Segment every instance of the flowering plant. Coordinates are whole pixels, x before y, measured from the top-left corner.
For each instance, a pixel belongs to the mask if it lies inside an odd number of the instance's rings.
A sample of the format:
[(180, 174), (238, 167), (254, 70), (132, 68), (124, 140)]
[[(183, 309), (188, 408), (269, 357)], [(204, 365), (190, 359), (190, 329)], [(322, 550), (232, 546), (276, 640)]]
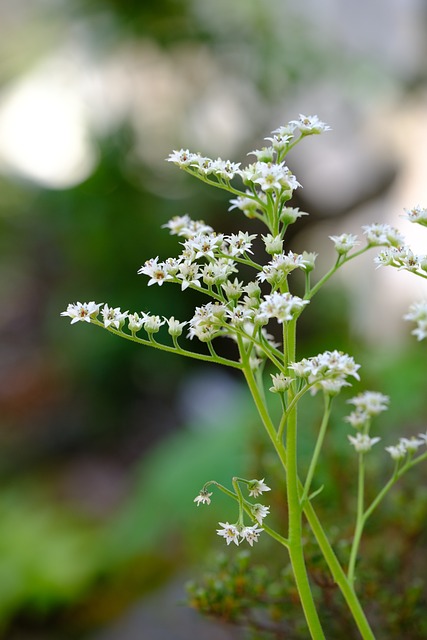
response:
[[(268, 230), (260, 238), (245, 231), (229, 234), (217, 233), (202, 220), (194, 221), (188, 215), (176, 216), (165, 225), (171, 234), (182, 238), (180, 255), (162, 260), (158, 257), (148, 259), (138, 272), (148, 278), (148, 285), (177, 284), (183, 290), (194, 289), (209, 300), (197, 308), (189, 321), (163, 317), (147, 312), (122, 312), (120, 308), (94, 302), (70, 304), (62, 314), (70, 318), (72, 324), (82, 321), (107, 329), (110, 333), (142, 345), (237, 369), (243, 374), (262, 423), (285, 473), (288, 529), (285, 535), (268, 525), (270, 507), (257, 501), (271, 489), (264, 480), (233, 477), (230, 489), (209, 479), (194, 500), (197, 505), (209, 505), (213, 494), (210, 488), (219, 489), (237, 503), (236, 522), (220, 522), (216, 533), (227, 543), (252, 545), (266, 533), (288, 550), (294, 578), (311, 637), (321, 640), (324, 636), (306, 567), (303, 538), (303, 517), (307, 521), (335, 582), (341, 591), (362, 637), (373, 640), (374, 634), (361, 606), (354, 586), (361, 538), (367, 521), (394, 484), (407, 470), (427, 458), (427, 451), (418, 452), (427, 442), (427, 434), (401, 439), (397, 444), (385, 447), (395, 465), (389, 480), (368, 505), (365, 496), (365, 458), (381, 438), (369, 435), (373, 418), (388, 408), (389, 398), (379, 392), (365, 391), (348, 401), (355, 407), (345, 419), (355, 432), (347, 437), (358, 458), (358, 497), (353, 540), (346, 564), (339, 561), (313, 506), (313, 500), (323, 489), (315, 486), (317, 468), (335, 397), (354, 379), (359, 380), (359, 366), (350, 355), (334, 350), (298, 360), (296, 352), (296, 331), (298, 320), (323, 285), (348, 262), (374, 247), (383, 247), (375, 261), (380, 265), (391, 265), (427, 277), (427, 258), (413, 255), (396, 229), (386, 224), (371, 224), (363, 227), (364, 243), (348, 232), (331, 238), (336, 257), (330, 269), (313, 283), (312, 279), (317, 253), (297, 254), (284, 249), (285, 234), (289, 226), (306, 213), (287, 205), (300, 184), (285, 163), (287, 153), (307, 136), (327, 132), (330, 128), (315, 116), (302, 116), (278, 128), (267, 139), (269, 145), (251, 152), (256, 161), (243, 167), (238, 163), (205, 157), (183, 149), (171, 153), (168, 160), (199, 180), (232, 194), (230, 210), (239, 209), (247, 218), (261, 221)], [(298, 456), (298, 403), (309, 392), (322, 394), (324, 410), (308, 469), (303, 474)], [(416, 303), (406, 317), (419, 323), (414, 334), (420, 339), (427, 337), (427, 303)], [(235, 345), (235, 358), (219, 356), (213, 344), (221, 337), (231, 338)], [(305, 285), (302, 297), (291, 292), (293, 271), (303, 272)], [(196, 339), (207, 346), (204, 354), (182, 345), (182, 335), (185, 329), (190, 340)], [(412, 222), (427, 224), (427, 211), (417, 207), (406, 214)], [(273, 394), (281, 405), (279, 420), (272, 417), (266, 394)], [(253, 253), (256, 243), (263, 248), (265, 260), (258, 264)], [(281, 341), (277, 341), (266, 329), (275, 323), (281, 331)], [(239, 266), (254, 273), (253, 278), (245, 282), (239, 275)], [(166, 330), (170, 339), (157, 339)]]

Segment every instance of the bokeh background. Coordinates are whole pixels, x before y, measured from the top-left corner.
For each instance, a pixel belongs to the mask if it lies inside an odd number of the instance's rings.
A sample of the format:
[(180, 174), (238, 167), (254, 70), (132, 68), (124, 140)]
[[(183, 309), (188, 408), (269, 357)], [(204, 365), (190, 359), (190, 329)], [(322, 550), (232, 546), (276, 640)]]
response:
[[(128, 309), (189, 318), (199, 298), (171, 287), (149, 287), (136, 271), (148, 257), (176, 255), (178, 244), (159, 227), (173, 216), (188, 213), (224, 232), (234, 232), (247, 222), (228, 209), (227, 197), (191, 180), (164, 160), (172, 149), (185, 147), (243, 162), (249, 150), (260, 147), (271, 130), (302, 113), (316, 114), (333, 128), (331, 133), (305, 141), (288, 160), (302, 185), (296, 204), (311, 214), (292, 229), (289, 248), (320, 251), (320, 271), (333, 260), (328, 234), (358, 231), (363, 223), (386, 222), (398, 225), (418, 253), (423, 251), (425, 236), (399, 217), (405, 207), (427, 204), (427, 5), (421, 0), (338, 1), (298, 0), (157, 0), (0, 0), (0, 8), (0, 558), (0, 629), (3, 637), (18, 640), (82, 638), (96, 640), (243, 638), (239, 629), (206, 621), (185, 607), (184, 581), (201, 573), (211, 551), (223, 546), (213, 533), (218, 519), (233, 518), (231, 506), (219, 496), (213, 510), (196, 510), (192, 500), (205, 480), (213, 478), (227, 483), (232, 473), (249, 477), (275, 472), (240, 379), (226, 372), (135, 347), (87, 325), (70, 326), (59, 314), (71, 302), (95, 299)], [(301, 355), (337, 347), (350, 351), (363, 366), (364, 385), (392, 395), (392, 413), (383, 429), (400, 435), (425, 430), (425, 347), (415, 343), (402, 316), (410, 302), (425, 294), (421, 282), (407, 274), (374, 269), (372, 255), (353, 266), (317, 300), (302, 328)], [(418, 497), (408, 538), (417, 545), (416, 564), (425, 566), (427, 539), (418, 525), (426, 513), (426, 495), (418, 475), (389, 505), (382, 534), (377, 529), (377, 545), (398, 527), (402, 502)], [(335, 438), (329, 444), (329, 502), (340, 505), (341, 461), (349, 456), (339, 415)], [(423, 638), (407, 626), (405, 637)], [(415, 569), (408, 582), (424, 577)]]

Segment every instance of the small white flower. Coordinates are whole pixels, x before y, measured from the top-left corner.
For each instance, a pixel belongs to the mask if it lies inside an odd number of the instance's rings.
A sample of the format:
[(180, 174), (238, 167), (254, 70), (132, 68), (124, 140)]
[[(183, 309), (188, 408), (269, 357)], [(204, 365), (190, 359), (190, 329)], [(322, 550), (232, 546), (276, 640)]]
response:
[(265, 506), (258, 503), (251, 507), (251, 511), (252, 515), (257, 521), (261, 525), (263, 520), (270, 512), (270, 508), (269, 506)]
[(405, 320), (413, 321), (417, 323), (417, 328), (412, 331), (412, 334), (416, 336), (419, 341), (427, 337), (427, 300), (423, 300), (412, 304), (408, 312), (404, 317)]
[(117, 329), (120, 329), (120, 327), (128, 316), (128, 312), (121, 312), (120, 307), (115, 308), (109, 307), (106, 303), (101, 311), (104, 321), (104, 326), (107, 328), (112, 325)]
[(356, 246), (360, 243), (356, 235), (347, 233), (344, 233), (338, 236), (330, 236), (330, 239), (334, 242), (336, 251), (341, 255), (345, 255)]
[(295, 223), (297, 219), (301, 217), (309, 214), (305, 212), (300, 211), (299, 208), (284, 207), (280, 215), (280, 220), (286, 225)]
[(289, 124), (294, 126), (300, 130), (303, 135), (320, 134), (331, 130), (331, 128), (319, 119), (317, 115), (306, 116), (301, 113), (298, 120), (292, 120)]
[(258, 541), (259, 534), (264, 530), (255, 525), (248, 527), (244, 527), (240, 532), (241, 540), (245, 540), (253, 547), (253, 543)]
[(403, 458), (407, 455), (407, 451), (404, 445), (400, 441), (398, 445), (386, 447), (385, 450), (390, 454), (391, 458), (395, 460), (399, 460)]
[(228, 522), (224, 523), (220, 522), (218, 523), (224, 528), (216, 530), (218, 535), (225, 538), (227, 545), (228, 545), (233, 541), (238, 547), (239, 543), (239, 538), (240, 532), (236, 525), (230, 524)]
[(292, 378), (284, 375), (284, 373), (280, 372), (277, 374), (270, 374), (272, 379), (273, 386), (268, 389), (273, 393), (283, 393), (288, 390), (292, 382)]
[(165, 280), (172, 280), (165, 267), (165, 263), (158, 263), (159, 258), (158, 257), (147, 260), (145, 263), (137, 272), (139, 274), (143, 274), (149, 276), (148, 286), (155, 284), (162, 285)]
[(427, 431), (426, 433), (422, 433), (418, 434), (419, 438), (423, 441), (423, 444), (427, 445)]
[(173, 316), (169, 318), (164, 318), (168, 326), (168, 332), (171, 336), (178, 337), (182, 335), (183, 327), (188, 323), (187, 321), (181, 322), (177, 321)]
[(183, 168), (183, 167), (187, 167), (193, 162), (195, 154), (190, 152), (188, 149), (183, 149), (179, 150), (175, 150), (168, 156), (167, 161), (172, 162)]
[(199, 280), (203, 276), (199, 271), (198, 265), (193, 263), (186, 261), (179, 265), (179, 272), (176, 277), (182, 281), (181, 287), (182, 291), (188, 288), (190, 285), (201, 286)]
[(412, 438), (400, 438), (399, 443), (409, 454), (411, 454), (415, 453), (418, 449), (418, 448), (424, 444), (424, 440), (414, 437), (410, 437)]
[(302, 262), (304, 263), (306, 272), (309, 272), (313, 270), (315, 266), (315, 261), (318, 255), (317, 253), (313, 252), (309, 252), (303, 251), (302, 256)]
[(275, 149), (271, 146), (269, 147), (264, 147), (260, 150), (253, 150), (246, 155), (255, 155), (258, 162), (273, 163), (275, 154)]
[(229, 280), (221, 285), (221, 286), (224, 291), (226, 295), (228, 300), (236, 300), (242, 295), (243, 291), (243, 282), (239, 282), (236, 277), (233, 282)]
[(354, 447), (356, 451), (360, 453), (364, 453), (370, 451), (373, 445), (380, 441), (381, 438), (377, 437), (372, 438), (365, 434), (358, 432), (356, 436), (347, 435), (350, 442)]
[(128, 327), (131, 332), (134, 333), (138, 332), (142, 327), (144, 322), (143, 318), (140, 317), (138, 313), (128, 314)]
[(343, 419), (356, 429), (362, 429), (366, 424), (369, 420), (370, 416), (362, 411), (357, 410), (351, 413)]
[(309, 302), (308, 300), (304, 300), (297, 296), (293, 296), (289, 292), (283, 293), (276, 292), (272, 294), (264, 296), (264, 299), (261, 303), (259, 309), (258, 317), (262, 318), (263, 315), (266, 319), (276, 318), (279, 324), (292, 320), (294, 316), (304, 308)]
[(389, 397), (378, 392), (366, 391), (346, 401), (349, 403), (354, 405), (358, 411), (362, 412), (370, 416), (378, 415), (380, 413), (388, 409), (388, 405), (390, 400)]
[(60, 316), (67, 316), (71, 318), (71, 325), (79, 321), (85, 321), (90, 323), (91, 319), (96, 317), (98, 315), (101, 304), (97, 304), (93, 301), (87, 303), (82, 303), (78, 302), (75, 304), (69, 303), (65, 312), (61, 312)]
[(207, 492), (207, 490), (201, 490), (194, 500), (197, 504), (198, 507), (201, 504), (205, 504), (209, 505), (211, 502), (210, 496), (213, 494), (211, 492)]
[(143, 326), (146, 332), (150, 334), (157, 333), (162, 325), (165, 324), (165, 320), (163, 320), (157, 315), (152, 315), (148, 313), (143, 313)]
[(419, 204), (411, 209), (405, 209), (405, 213), (406, 213), (405, 217), (411, 222), (420, 224), (427, 227), (427, 208), (422, 208)]
[(404, 238), (397, 229), (387, 224), (373, 223), (375, 224), (365, 225), (362, 228), (367, 240), (369, 246), (392, 246), (397, 247), (404, 244)]
[(272, 255), (274, 254), (278, 254), (282, 253), (283, 247), (283, 241), (280, 235), (274, 236), (270, 234), (265, 235), (267, 236), (261, 235), (265, 245), (266, 252)]
[(263, 493), (264, 492), (269, 491), (272, 489), (266, 485), (263, 478), (262, 480), (257, 480), (255, 479), (249, 482), (248, 485), (249, 495), (253, 497), (257, 497)]

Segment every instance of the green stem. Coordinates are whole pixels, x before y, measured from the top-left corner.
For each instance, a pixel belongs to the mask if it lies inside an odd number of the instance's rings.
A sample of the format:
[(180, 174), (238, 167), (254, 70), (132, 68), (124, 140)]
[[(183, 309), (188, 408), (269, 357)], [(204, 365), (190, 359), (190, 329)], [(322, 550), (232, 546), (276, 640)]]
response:
[[(218, 356), (214, 357), (189, 351), (176, 346), (163, 345), (153, 339), (145, 339), (139, 338), (134, 335), (127, 334), (110, 326), (106, 328), (106, 330), (115, 335), (130, 341), (147, 346), (153, 347), (170, 353), (177, 353), (193, 359), (216, 363), (220, 364), (241, 370), (243, 365), (241, 363)], [(91, 323), (100, 327), (105, 328), (103, 323), (95, 319), (91, 319)]]
[(365, 476), (364, 453), (359, 453), (358, 476), (358, 486), (357, 511), (355, 531), (352, 545), (348, 569), (348, 581), (354, 586), (356, 561), (364, 526), (366, 519), (364, 515), (364, 486)]
[(316, 283), (304, 297), (304, 299), (310, 300), (317, 292), (332, 276), (338, 269), (351, 260), (366, 252), (366, 251), (371, 248), (369, 245), (365, 247), (354, 253), (349, 256), (347, 256), (341, 262), (339, 258), (333, 267)]
[(308, 498), (311, 485), (324, 439), (331, 412), (332, 400), (331, 396), (325, 394), (325, 403), (324, 412), (316, 444), (307, 475), (301, 500), (302, 505)]
[[(287, 467), (286, 471), (289, 527), (289, 554), (297, 587), (312, 639), (321, 639), (325, 637), (322, 629), (313, 597), (306, 569), (302, 543), (302, 513), (300, 501), (297, 461), (297, 408), (295, 404), (293, 408), (289, 413), (287, 421), (286, 447), (287, 455)], [(296, 321), (287, 323), (288, 337), (287, 335), (288, 357), (295, 359), (295, 343)], [(293, 393), (290, 389), (288, 398), (292, 403)]]

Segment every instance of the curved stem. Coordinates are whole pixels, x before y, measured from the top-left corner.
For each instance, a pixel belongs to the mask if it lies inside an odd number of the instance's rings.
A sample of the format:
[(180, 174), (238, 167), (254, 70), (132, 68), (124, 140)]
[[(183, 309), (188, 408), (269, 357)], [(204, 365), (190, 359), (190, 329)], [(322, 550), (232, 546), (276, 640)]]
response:
[(189, 351), (176, 346), (163, 345), (154, 340), (154, 338), (148, 339), (139, 338), (134, 335), (127, 334), (110, 326), (106, 328), (102, 322), (92, 318), (90, 323), (105, 329), (115, 335), (130, 341), (147, 346), (153, 347), (170, 353), (177, 353), (193, 359), (220, 364), (241, 370), (243, 365), (239, 362), (231, 360), (218, 356), (214, 357)]

